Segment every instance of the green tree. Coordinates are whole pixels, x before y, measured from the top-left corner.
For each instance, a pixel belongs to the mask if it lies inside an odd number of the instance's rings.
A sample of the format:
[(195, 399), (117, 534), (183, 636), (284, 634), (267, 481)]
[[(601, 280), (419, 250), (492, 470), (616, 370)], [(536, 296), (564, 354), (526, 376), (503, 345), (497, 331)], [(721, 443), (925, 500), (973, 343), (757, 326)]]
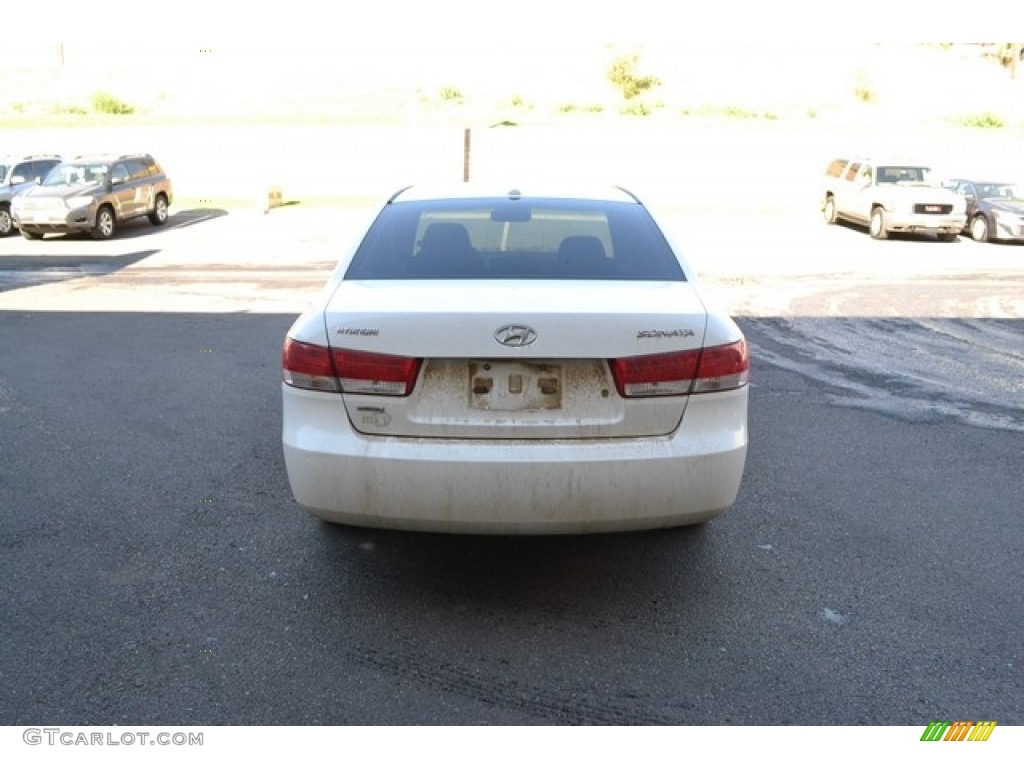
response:
[(610, 65), (607, 71), (607, 77), (614, 86), (619, 89), (626, 100), (630, 100), (647, 91), (661, 84), (660, 80), (652, 75), (642, 75), (638, 73), (639, 63), (639, 54), (634, 54), (618, 56)]

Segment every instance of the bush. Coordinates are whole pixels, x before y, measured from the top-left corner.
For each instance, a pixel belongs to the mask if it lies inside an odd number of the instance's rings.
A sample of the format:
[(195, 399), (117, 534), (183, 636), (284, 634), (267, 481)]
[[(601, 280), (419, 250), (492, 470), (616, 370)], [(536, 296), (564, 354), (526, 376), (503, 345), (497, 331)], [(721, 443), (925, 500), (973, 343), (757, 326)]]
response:
[(649, 116), (652, 112), (652, 108), (643, 102), (635, 101), (627, 104), (620, 109), (620, 113), (624, 115), (637, 116)]
[(615, 59), (609, 67), (606, 73), (608, 79), (615, 87), (619, 89), (626, 100), (630, 100), (656, 86), (660, 85), (661, 81), (657, 77), (649, 75), (640, 75), (636, 72), (640, 61), (638, 55), (634, 54), (629, 56), (621, 56)]
[(869, 104), (876, 101), (876, 95), (868, 85), (862, 83), (855, 86), (854, 93), (858, 100), (865, 104)]
[(107, 114), (124, 115), (131, 114), (135, 111), (134, 107), (122, 101), (110, 93), (103, 91), (97, 91), (92, 98), (93, 107), (96, 112)]
[(978, 114), (965, 116), (959, 120), (961, 125), (969, 127), (988, 128), (1000, 128), (1005, 127), (1005, 122), (999, 115), (992, 112), (986, 112)]
[(758, 112), (756, 111), (733, 105), (725, 105), (720, 110), (722, 115), (728, 118), (741, 119), (749, 119), (758, 117)]
[(462, 103), (464, 97), (461, 91), (457, 87), (449, 86), (445, 86), (440, 91), (440, 98), (444, 101), (453, 101), (458, 103)]

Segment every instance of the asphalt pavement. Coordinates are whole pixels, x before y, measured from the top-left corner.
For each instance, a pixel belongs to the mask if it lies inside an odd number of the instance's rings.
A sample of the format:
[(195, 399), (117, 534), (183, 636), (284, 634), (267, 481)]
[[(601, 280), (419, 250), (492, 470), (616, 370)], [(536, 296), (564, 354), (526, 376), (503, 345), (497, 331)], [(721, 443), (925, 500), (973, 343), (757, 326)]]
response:
[(855, 227), (827, 227), (812, 215), (750, 215), (743, 226), (718, 212), (670, 211), (711, 294), (738, 317), (752, 348), (751, 444), (740, 498), (725, 516), (697, 529), (579, 537), (519, 538), (409, 534), (327, 525), (304, 514), (290, 498), (280, 447), (280, 349), (286, 329), (322, 283), (366, 211), (292, 206), (270, 212), (176, 209), (168, 226), (128, 225), (111, 242), (69, 237), (0, 243), (0, 725), (492, 724), (925, 725), (934, 720), (987, 720), (1024, 725), (1024, 528), (1021, 524), (1024, 414), (1024, 276), (1018, 247), (904, 237), (877, 244)]
[[(79, 312), (8, 310), (0, 313), (0, 482), (4, 511), (0, 521), (0, 688), (0, 723), (151, 724), (924, 724), (937, 719), (993, 719), (1004, 725), (1024, 723), (1022, 526), (1019, 478), (1023, 457), (1019, 431), (972, 426), (939, 412), (920, 420), (841, 403), (844, 389), (754, 356), (749, 464), (738, 504), (725, 516), (700, 529), (582, 537), (526, 538), (416, 535), (331, 526), (307, 517), (290, 498), (280, 451), (279, 349), (291, 316), (285, 313)], [(772, 318), (740, 319), (754, 346), (773, 349)]]

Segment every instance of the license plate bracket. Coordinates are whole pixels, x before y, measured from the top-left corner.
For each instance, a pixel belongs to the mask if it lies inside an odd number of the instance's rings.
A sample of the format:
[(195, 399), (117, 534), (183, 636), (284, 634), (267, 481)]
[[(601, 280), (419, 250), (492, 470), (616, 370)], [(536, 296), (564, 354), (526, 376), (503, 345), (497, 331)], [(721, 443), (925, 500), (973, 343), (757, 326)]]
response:
[(562, 402), (562, 367), (558, 364), (523, 361), (490, 360), (486, 361), (470, 361), (468, 368), (468, 391), (470, 408), (475, 410), (512, 412), (560, 409)]

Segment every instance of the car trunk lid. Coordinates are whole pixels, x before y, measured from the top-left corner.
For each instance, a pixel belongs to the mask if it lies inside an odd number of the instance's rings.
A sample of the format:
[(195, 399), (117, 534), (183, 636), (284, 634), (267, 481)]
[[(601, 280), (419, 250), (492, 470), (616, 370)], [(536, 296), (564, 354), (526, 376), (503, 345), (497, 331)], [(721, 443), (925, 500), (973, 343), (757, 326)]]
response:
[(324, 312), (330, 348), (386, 356), (423, 358), (414, 386), (404, 398), (360, 390), (342, 374), (342, 400), (353, 426), (362, 433), (385, 436), (486, 439), (627, 437), (668, 434), (677, 428), (683, 416), (688, 396), (620, 397), (609, 360), (701, 349), (705, 335), (706, 309), (693, 285), (680, 281), (541, 281), (486, 280), (410, 281), (341, 281)]

